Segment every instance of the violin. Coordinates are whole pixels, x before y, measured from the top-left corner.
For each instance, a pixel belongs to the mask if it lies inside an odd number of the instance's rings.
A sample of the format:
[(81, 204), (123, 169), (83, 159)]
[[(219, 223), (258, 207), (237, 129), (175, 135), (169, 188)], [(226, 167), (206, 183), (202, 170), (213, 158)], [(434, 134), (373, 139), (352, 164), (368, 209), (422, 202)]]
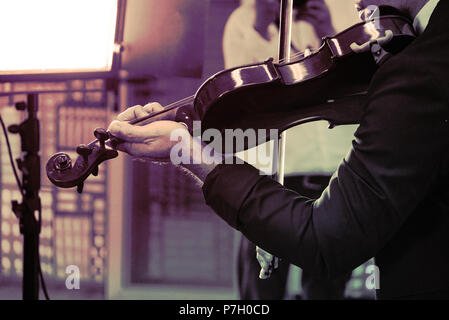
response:
[[(223, 133), (227, 129), (277, 129), (281, 131), (297, 125), (312, 121), (325, 120), (329, 122), (331, 128), (338, 125), (359, 124), (363, 111), (363, 107), (369, 84), (378, 67), (390, 57), (400, 52), (412, 42), (416, 37), (411, 20), (398, 13), (396, 9), (389, 7), (381, 7), (379, 16), (357, 24), (333, 36), (324, 37), (320, 48), (308, 55), (300, 54), (287, 61), (274, 62), (273, 58), (264, 62), (246, 65), (221, 71), (208, 78), (200, 87), (195, 95), (168, 105), (163, 110), (132, 121), (129, 123), (142, 125), (161, 120), (172, 120), (186, 123), (192, 133), (193, 121), (201, 121), (201, 133), (213, 127)], [(106, 141), (113, 145), (120, 142), (104, 129), (98, 128), (94, 132), (95, 140), (88, 144), (77, 146), (78, 157), (74, 162), (66, 153), (57, 153), (50, 158), (46, 166), (47, 175), (50, 181), (58, 187), (69, 188), (77, 186), (77, 192), (82, 192), (84, 182), (90, 174), (98, 175), (98, 166), (103, 162), (118, 156), (118, 151), (107, 147)], [(258, 130), (257, 144), (265, 142), (271, 137), (261, 135), (268, 130)], [(242, 147), (246, 149), (254, 146), (246, 144)]]

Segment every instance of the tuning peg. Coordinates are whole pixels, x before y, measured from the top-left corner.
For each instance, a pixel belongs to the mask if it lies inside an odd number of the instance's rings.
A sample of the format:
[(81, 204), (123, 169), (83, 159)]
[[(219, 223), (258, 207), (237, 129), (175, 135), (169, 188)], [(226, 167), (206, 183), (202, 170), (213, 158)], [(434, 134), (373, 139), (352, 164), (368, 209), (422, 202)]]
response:
[(12, 125), (8, 126), (8, 131), (11, 133), (15, 134), (20, 133), (21, 129), (19, 125)]
[(77, 147), (76, 152), (83, 157), (84, 161), (86, 162), (88, 161), (88, 157), (92, 152), (92, 148), (84, 144), (82, 144)]
[(77, 185), (77, 191), (80, 195), (83, 191), (84, 184), (82, 181), (81, 183)]
[(22, 101), (20, 102), (18, 102), (15, 104), (16, 110), (21, 111), (25, 110), (27, 106), (26, 102)]
[(99, 167), (97, 165), (92, 171), (92, 175), (94, 176), (98, 176), (99, 171)]
[[(59, 171), (63, 171), (72, 167), (72, 162), (69, 156), (66, 154), (60, 153), (62, 154), (57, 155), (55, 159), (54, 160), (54, 168)], [(21, 166), (21, 162), (23, 161), (18, 162), (19, 169)]]
[(101, 148), (104, 148), (105, 146), (105, 141), (109, 139), (109, 134), (105, 129), (101, 128), (96, 128), (94, 132), (94, 136), (99, 140)]

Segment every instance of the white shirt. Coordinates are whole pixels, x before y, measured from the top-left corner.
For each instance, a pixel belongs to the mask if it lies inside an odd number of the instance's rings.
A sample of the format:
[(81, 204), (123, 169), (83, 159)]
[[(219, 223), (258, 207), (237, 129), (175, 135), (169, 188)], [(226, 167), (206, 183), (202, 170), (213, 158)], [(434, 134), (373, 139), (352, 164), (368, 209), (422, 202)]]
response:
[(438, 4), (440, 0), (429, 0), (420, 11), (415, 18), (414, 21), (413, 25), (415, 30), (418, 34), (421, 34), (426, 28), (428, 24), (432, 14)]

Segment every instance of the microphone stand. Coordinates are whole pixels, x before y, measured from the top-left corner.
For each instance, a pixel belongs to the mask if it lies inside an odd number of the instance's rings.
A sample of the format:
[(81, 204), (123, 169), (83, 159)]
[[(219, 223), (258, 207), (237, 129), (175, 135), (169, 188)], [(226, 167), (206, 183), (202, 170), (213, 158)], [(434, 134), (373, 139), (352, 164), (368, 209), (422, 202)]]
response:
[(9, 132), (21, 135), (21, 149), (24, 154), (23, 159), (17, 159), (18, 168), (22, 173), (22, 204), (17, 201), (12, 201), (12, 209), (14, 213), (19, 220), (20, 231), (23, 236), (23, 280), (22, 284), (23, 300), (38, 300), (39, 296), (39, 275), (40, 271), (39, 256), (39, 237), (41, 226), (41, 201), (39, 196), (39, 192), (41, 179), (40, 175), (39, 136), (39, 120), (37, 119), (38, 103), (38, 94), (27, 94), (27, 103), (16, 103), (16, 110), (23, 110), (27, 109), (28, 117), (25, 121), (18, 125), (12, 125), (8, 127)]

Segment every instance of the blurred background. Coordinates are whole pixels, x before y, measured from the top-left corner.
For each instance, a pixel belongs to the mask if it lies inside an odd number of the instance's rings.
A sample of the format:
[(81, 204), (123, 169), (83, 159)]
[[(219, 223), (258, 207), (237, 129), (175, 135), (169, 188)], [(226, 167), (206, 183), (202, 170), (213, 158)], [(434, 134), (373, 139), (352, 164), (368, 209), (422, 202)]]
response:
[[(46, 160), (56, 152), (65, 152), (75, 156), (76, 145), (93, 141), (93, 128), (105, 128), (118, 112), (127, 106), (155, 101), (167, 104), (193, 94), (205, 79), (224, 68), (222, 41), (224, 28), (229, 16), (240, 4), (239, 0), (201, 0), (55, 1), (20, 1), (0, 9), (0, 112), (7, 126), (24, 121), (25, 113), (14, 108), (15, 103), (26, 100), (26, 93), (39, 91), (39, 113), (41, 136), (41, 171), (42, 229), (40, 239), (41, 265), (51, 299), (237, 299), (236, 270), (237, 234), (205, 205), (201, 190), (190, 178), (171, 166), (135, 161), (123, 155), (100, 166), (99, 176), (87, 179), (82, 195), (71, 189), (58, 189), (50, 183), (45, 174)], [(17, 219), (11, 209), (11, 200), (21, 200), (8, 157), (5, 139), (1, 134), (0, 147), (0, 240), (0, 299), (21, 299), (22, 263), (22, 240)], [(359, 21), (351, 0), (326, 0), (335, 30), (340, 31)], [(370, 261), (354, 270), (346, 288), (346, 297), (352, 299), (372, 299), (374, 291), (366, 286)], [(291, 267), (285, 299), (301, 299), (300, 268)], [(68, 265), (77, 265), (80, 271), (80, 290), (67, 290), (65, 283)], [(20, 157), (20, 138), (16, 135), (10, 135), (14, 158)], [(50, 57), (46, 50), (55, 55)]]

